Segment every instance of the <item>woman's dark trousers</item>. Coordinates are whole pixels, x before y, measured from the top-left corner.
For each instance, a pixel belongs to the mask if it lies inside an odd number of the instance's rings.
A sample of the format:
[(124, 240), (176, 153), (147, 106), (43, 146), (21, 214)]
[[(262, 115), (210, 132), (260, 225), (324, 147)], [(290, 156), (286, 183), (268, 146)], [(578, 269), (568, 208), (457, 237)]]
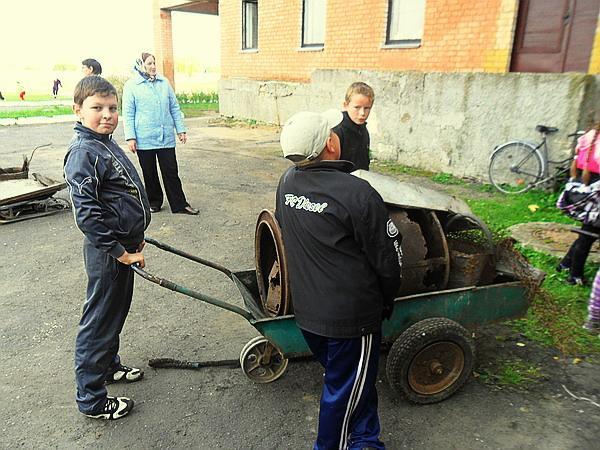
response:
[(163, 203), (163, 192), (161, 188), (156, 161), (158, 159), (159, 164), (166, 195), (172, 212), (178, 212), (184, 209), (188, 204), (182, 188), (182, 184), (178, 174), (178, 169), (175, 148), (164, 148), (166, 149), (138, 150), (137, 154), (142, 171), (146, 190), (151, 207), (160, 208)]
[[(562, 265), (570, 268), (570, 275), (573, 277), (583, 278), (584, 266), (592, 246), (596, 239), (595, 237), (584, 234), (579, 234), (577, 238), (573, 243), (564, 257), (561, 262)], [(582, 224), (582, 231), (596, 234), (600, 234), (600, 229), (590, 225)]]

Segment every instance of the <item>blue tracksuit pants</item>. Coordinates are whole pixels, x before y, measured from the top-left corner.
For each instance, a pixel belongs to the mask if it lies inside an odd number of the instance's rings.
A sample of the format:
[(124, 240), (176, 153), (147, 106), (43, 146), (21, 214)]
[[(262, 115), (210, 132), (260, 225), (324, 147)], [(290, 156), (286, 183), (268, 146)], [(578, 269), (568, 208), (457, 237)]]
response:
[(97, 249), (85, 238), (84, 243), (84, 262), (88, 278), (87, 297), (85, 302), (76, 340), (75, 359), (75, 368), (77, 389), (76, 400), (80, 411), (84, 413), (96, 412), (105, 402), (107, 391), (104, 385), (104, 380), (112, 365), (118, 364), (119, 336), (130, 308), (133, 291), (133, 272), (130, 267), (119, 262), (108, 254)]
[(313, 450), (356, 450), (368, 447), (384, 449), (384, 444), (379, 439), (380, 427), (377, 409), (378, 404), (376, 388), (376, 382), (380, 352), (381, 334), (372, 334), (350, 339), (337, 339), (324, 337), (302, 330), (306, 342), (317, 359), (326, 370), (320, 404), (318, 434)]

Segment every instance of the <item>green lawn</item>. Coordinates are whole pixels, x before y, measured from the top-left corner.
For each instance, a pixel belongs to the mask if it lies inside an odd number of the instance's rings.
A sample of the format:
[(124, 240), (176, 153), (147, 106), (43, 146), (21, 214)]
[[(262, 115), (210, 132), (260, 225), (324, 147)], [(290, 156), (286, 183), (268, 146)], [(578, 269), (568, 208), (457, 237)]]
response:
[(41, 108), (25, 109), (10, 111), (2, 111), (0, 108), (0, 119), (9, 118), (13, 119), (27, 117), (48, 117), (60, 115), (72, 114), (73, 112), (70, 106), (48, 106)]
[[(0, 108), (0, 119), (9, 118), (14, 119), (24, 117), (47, 117), (68, 114), (72, 114), (72, 110), (70, 106), (49, 106), (41, 108), (23, 109), (11, 111), (2, 111)], [(186, 118), (195, 117), (199, 117), (205, 115), (207, 111), (218, 111), (219, 106), (218, 103), (200, 103), (196, 104), (187, 104), (180, 106)]]
[(185, 104), (179, 105), (184, 114), (186, 118), (195, 117), (199, 117), (205, 115), (206, 111), (219, 111), (219, 103), (195, 103), (193, 104)]
[[(541, 290), (534, 300), (525, 318), (510, 322), (514, 327), (531, 339), (556, 347), (566, 354), (573, 355), (596, 354), (600, 352), (600, 339), (582, 329), (582, 324), (586, 316), (590, 287), (571, 286), (565, 283), (567, 274), (554, 271), (559, 259), (536, 251), (520, 247), (521, 253), (525, 255), (534, 266), (546, 272), (546, 277)], [(469, 182), (444, 174), (438, 174), (414, 169), (387, 162), (382, 163), (375, 160), (372, 170), (390, 174), (410, 174), (416, 176), (425, 176), (433, 180), (442, 191), (447, 191), (465, 200), (475, 214), (481, 218), (489, 227), (497, 240), (507, 237), (507, 228), (515, 224), (535, 221), (567, 223), (578, 227), (578, 224), (560, 213), (556, 207), (557, 193), (537, 191), (514, 195), (506, 195), (498, 192), (490, 185)], [(591, 283), (599, 266), (588, 261), (585, 272), (585, 276)], [(538, 205), (534, 213), (529, 205)], [(573, 233), (573, 240), (577, 237)]]

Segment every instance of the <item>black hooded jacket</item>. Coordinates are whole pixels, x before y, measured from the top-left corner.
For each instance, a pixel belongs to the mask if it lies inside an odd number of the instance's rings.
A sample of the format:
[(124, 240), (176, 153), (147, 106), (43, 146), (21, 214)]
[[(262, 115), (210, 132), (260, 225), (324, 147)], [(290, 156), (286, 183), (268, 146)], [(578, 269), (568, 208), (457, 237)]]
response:
[(141, 243), (144, 238), (144, 232), (150, 222), (149, 204), (144, 187), (134, 166), (110, 135), (99, 134), (77, 122), (74, 135), (64, 160), (64, 176), (69, 189), (76, 223), (87, 239), (97, 248), (118, 259), (126, 249)]
[(297, 323), (300, 328), (319, 335), (334, 338), (352, 338), (380, 331), (383, 305), (392, 303), (400, 287), (401, 252), (398, 231), (389, 218), (387, 210), (381, 197), (367, 182), (346, 172), (352, 168), (348, 161), (324, 161), (304, 168), (294, 167), (287, 170), (280, 179), (276, 199), (276, 217), (281, 227), (288, 265), (292, 300)]
[(341, 160), (351, 161), (354, 165), (355, 170), (360, 169), (369, 170), (370, 158), (370, 137), (367, 129), (366, 124), (359, 125), (353, 122), (346, 111), (343, 111), (343, 121), (333, 129), (340, 139), (341, 151)]

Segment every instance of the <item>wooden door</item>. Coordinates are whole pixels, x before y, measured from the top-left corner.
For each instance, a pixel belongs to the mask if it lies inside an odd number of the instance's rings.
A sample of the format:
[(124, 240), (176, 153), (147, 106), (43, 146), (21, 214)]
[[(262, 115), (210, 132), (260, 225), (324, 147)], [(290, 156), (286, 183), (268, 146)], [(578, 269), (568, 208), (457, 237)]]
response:
[(587, 72), (597, 24), (600, 5), (600, 0), (522, 0), (520, 3), (511, 66), (511, 71), (518, 72), (559, 72), (574, 71)]

